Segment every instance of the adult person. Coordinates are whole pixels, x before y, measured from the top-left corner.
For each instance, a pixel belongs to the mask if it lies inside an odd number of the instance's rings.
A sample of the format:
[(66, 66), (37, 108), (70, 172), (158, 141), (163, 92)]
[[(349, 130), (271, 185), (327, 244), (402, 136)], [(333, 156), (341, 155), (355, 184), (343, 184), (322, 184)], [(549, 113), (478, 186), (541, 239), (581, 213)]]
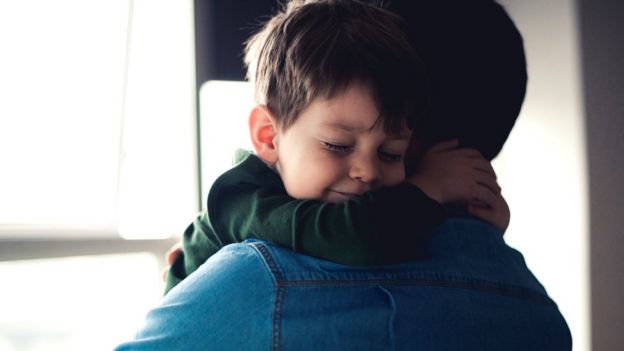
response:
[[(567, 350), (572, 348), (569, 330), (556, 306), (526, 266), (521, 254), (504, 244), (501, 232), (458, 208), (447, 207), (448, 218), (432, 232), (425, 259), (404, 264), (366, 269), (350, 267), (297, 254), (266, 242), (254, 241), (228, 246), (213, 256), (166, 297), (148, 316), (146, 323), (133, 342), (123, 345), (118, 349), (181, 350), (226, 349), (363, 350), (414, 349), (437, 350)], [(458, 137), (462, 146), (477, 148), (489, 160), (499, 152), (518, 115), (526, 86), (525, 64), (521, 37), (502, 8), (492, 1), (421, 1), (396, 1), (389, 7), (408, 21), (416, 46), (431, 72), (434, 91), (431, 110), (434, 116), (427, 130), (425, 146), (452, 137)]]

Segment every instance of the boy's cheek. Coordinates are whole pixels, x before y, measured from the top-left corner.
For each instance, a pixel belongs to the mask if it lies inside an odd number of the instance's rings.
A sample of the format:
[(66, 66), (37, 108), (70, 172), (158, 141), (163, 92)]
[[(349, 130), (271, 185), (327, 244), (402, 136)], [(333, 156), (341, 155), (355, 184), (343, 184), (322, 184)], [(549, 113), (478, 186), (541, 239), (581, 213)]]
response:
[(406, 175), (405, 168), (401, 162), (398, 162), (397, 161), (398, 165), (392, 168), (388, 173), (387, 180), (383, 186), (392, 186), (397, 185), (404, 182), (406, 178)]

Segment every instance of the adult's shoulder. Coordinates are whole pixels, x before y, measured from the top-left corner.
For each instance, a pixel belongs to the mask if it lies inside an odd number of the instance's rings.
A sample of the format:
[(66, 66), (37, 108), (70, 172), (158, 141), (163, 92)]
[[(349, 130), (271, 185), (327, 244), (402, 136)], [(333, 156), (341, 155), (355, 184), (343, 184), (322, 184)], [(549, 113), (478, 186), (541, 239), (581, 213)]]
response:
[[(222, 292), (227, 292), (231, 289), (239, 289), (238, 283), (252, 281), (257, 284), (266, 285), (272, 289), (272, 277), (262, 257), (254, 247), (247, 243), (229, 244), (209, 258), (199, 269), (180, 284), (172, 298), (180, 299), (182, 297), (187, 297), (194, 298), (197, 296), (203, 299), (209, 293), (215, 290)], [(171, 295), (168, 294), (164, 301)]]
[(255, 248), (244, 243), (228, 245), (211, 257), (197, 270), (168, 293), (155, 308), (148, 313), (144, 324), (132, 341), (119, 346), (117, 350), (189, 350), (212, 349), (216, 346), (221, 349), (245, 349), (251, 346), (255, 349), (267, 349), (271, 341), (271, 317), (273, 305), (274, 287), (272, 276)]

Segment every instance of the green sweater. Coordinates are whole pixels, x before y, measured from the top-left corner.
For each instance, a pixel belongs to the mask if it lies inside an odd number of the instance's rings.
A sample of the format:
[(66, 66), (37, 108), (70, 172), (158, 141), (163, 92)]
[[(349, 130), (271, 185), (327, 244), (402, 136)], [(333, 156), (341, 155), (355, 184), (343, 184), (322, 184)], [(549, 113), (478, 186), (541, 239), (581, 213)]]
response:
[(251, 238), (269, 241), (289, 248), (294, 251), (348, 265), (365, 266), (391, 264), (419, 258), (427, 232), (446, 218), (443, 206), (428, 197), (417, 187), (406, 183), (369, 192), (342, 203), (327, 203), (316, 200), (297, 200), (288, 195), (278, 174), (255, 155), (248, 152), (240, 163), (219, 177), (209, 191), (207, 211), (201, 214), (184, 232), (181, 254), (176, 259), (168, 272), (165, 293), (193, 272), (211, 256), (224, 246)]

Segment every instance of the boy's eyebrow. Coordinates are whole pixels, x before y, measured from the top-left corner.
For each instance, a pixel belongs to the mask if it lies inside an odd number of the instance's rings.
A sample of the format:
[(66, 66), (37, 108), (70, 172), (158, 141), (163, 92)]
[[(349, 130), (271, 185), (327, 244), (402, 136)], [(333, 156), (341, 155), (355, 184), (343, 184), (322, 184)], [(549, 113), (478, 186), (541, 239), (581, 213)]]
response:
[[(335, 122), (326, 122), (322, 124), (325, 126), (340, 129), (350, 132), (355, 132), (370, 131), (374, 129), (375, 125), (371, 126), (373, 127), (356, 126), (337, 121)], [(410, 138), (410, 134), (399, 133), (391, 135), (390, 139), (395, 140), (401, 140)]]
[(353, 126), (355, 125), (346, 124), (342, 122), (324, 122), (323, 125), (334, 128), (341, 129), (347, 131), (369, 131), (373, 129), (375, 127)]

